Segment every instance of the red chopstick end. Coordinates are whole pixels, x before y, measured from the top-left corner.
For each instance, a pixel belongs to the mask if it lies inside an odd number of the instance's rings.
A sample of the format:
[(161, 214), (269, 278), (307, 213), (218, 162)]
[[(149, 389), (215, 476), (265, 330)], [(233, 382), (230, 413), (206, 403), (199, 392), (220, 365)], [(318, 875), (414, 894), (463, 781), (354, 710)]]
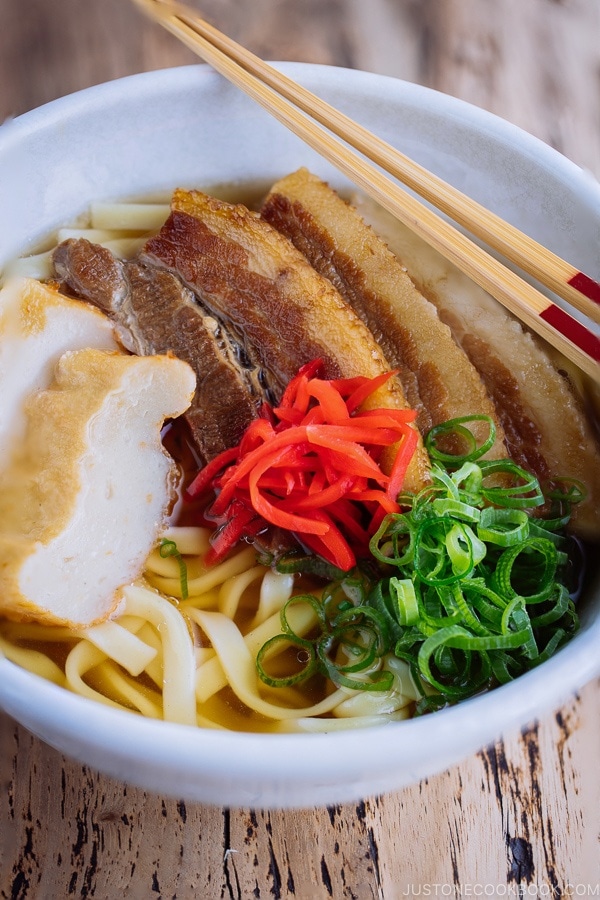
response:
[(582, 272), (577, 272), (567, 283), (589, 299), (598, 304), (600, 304), (600, 284)]
[(594, 360), (600, 363), (600, 339), (583, 325), (559, 307), (555, 305), (550, 305), (539, 314), (541, 318), (550, 324), (565, 337)]

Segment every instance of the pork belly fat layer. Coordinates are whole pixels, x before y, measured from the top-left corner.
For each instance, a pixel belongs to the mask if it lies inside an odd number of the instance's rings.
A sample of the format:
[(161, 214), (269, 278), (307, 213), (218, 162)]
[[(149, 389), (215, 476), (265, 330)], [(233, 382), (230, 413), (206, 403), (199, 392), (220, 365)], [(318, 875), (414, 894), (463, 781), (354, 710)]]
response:
[[(404, 269), (386, 245), (356, 211), (325, 183), (304, 168), (275, 183), (261, 210), (263, 218), (288, 237), (318, 271), (332, 283), (372, 331), (390, 363), (398, 368), (408, 402), (419, 411), (418, 425), (425, 434), (432, 426), (456, 417), (474, 414), (485, 414), (495, 420), (498, 432), (496, 443), (488, 455), (492, 457), (506, 456), (501, 425), (481, 379), (465, 353), (456, 343), (448, 327), (441, 321), (435, 308), (416, 288)], [(473, 425), (476, 438), (483, 441), (487, 435), (486, 425)]]
[(237, 444), (250, 421), (255, 417), (263, 397), (251, 388), (251, 380), (241, 366), (234, 365), (240, 355), (216, 321), (198, 306), (192, 293), (176, 276), (164, 269), (116, 260), (110, 251), (82, 239), (63, 242), (54, 253), (54, 264), (57, 275), (77, 296), (94, 303), (109, 314), (116, 322), (120, 336), (126, 348), (141, 356), (170, 353), (190, 364), (196, 374), (197, 386), (192, 404), (186, 415), (195, 442), (202, 456), (208, 461), (223, 450)]

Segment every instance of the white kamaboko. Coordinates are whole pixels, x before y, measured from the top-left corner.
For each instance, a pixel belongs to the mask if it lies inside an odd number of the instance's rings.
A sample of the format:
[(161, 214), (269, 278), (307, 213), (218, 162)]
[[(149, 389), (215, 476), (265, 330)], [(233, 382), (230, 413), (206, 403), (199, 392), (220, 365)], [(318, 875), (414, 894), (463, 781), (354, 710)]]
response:
[(138, 357), (91, 348), (65, 352), (58, 361), (49, 389), (33, 391), (22, 404), (25, 417), (24, 437), (0, 475), (0, 602), (3, 612), (11, 618), (33, 618), (42, 622), (80, 627), (102, 621), (117, 609), (121, 598), (120, 588), (138, 577), (149, 554), (166, 526), (178, 471), (161, 444), (160, 431), (165, 419), (182, 414), (190, 404), (196, 379), (189, 365), (170, 356)]
[(106, 316), (96, 309), (77, 300), (69, 299), (54, 289), (29, 278), (12, 278), (0, 291), (0, 383), (2, 387), (2, 415), (0, 419), (0, 470), (5, 468), (12, 449), (21, 446), (25, 427), (24, 402), (32, 392), (49, 388), (58, 359), (65, 351), (89, 348), (117, 350), (112, 325)]

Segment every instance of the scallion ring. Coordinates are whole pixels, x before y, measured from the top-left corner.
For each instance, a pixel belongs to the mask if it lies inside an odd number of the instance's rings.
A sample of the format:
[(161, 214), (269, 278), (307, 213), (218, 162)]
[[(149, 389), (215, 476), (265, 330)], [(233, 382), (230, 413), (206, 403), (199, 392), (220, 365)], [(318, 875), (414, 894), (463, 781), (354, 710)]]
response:
[[(309, 641), (290, 634), (278, 634), (267, 640), (258, 651), (256, 658), (257, 673), (262, 682), (271, 687), (287, 687), (299, 684), (305, 681), (317, 672), (319, 667), (319, 662), (314, 644)], [(277, 676), (269, 674), (266, 670), (264, 664), (267, 657), (274, 656), (280, 657), (280, 650), (286, 650), (291, 647), (298, 649), (297, 660), (303, 666), (298, 672), (285, 676)]]
[[(435, 426), (428, 433), (425, 440), (425, 446), (431, 458), (455, 465), (476, 460), (483, 456), (494, 444), (496, 437), (496, 428), (494, 422), (489, 416), (481, 415), (473, 415), (455, 418)], [(440, 439), (449, 437), (458, 438), (466, 442), (467, 450), (464, 454), (445, 453), (438, 448), (437, 443)], [(488, 438), (478, 447), (475, 436), (465, 425), (473, 422), (485, 422), (488, 426)]]

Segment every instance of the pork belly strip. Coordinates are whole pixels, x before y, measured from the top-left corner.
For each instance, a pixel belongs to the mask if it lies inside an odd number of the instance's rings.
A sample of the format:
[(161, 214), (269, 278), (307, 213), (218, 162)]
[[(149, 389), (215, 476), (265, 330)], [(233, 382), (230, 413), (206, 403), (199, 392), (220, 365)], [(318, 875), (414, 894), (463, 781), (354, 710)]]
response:
[(591, 540), (600, 540), (600, 448), (597, 434), (591, 422), (592, 410), (587, 411), (582, 394), (576, 389), (568, 368), (491, 297), (400, 223), (371, 200), (362, 197), (356, 201), (361, 213), (386, 240), (421, 289), (434, 304), (479, 372), (503, 422), (509, 455), (544, 481), (550, 476), (564, 476), (579, 479), (588, 489), (588, 499), (573, 509), (572, 527), (575, 532)]
[(195, 442), (206, 462), (223, 450), (236, 445), (250, 421), (257, 416), (257, 409), (264, 397), (252, 388), (248, 374), (231, 362), (240, 351), (230, 345), (216, 321), (205, 314), (197, 304), (191, 291), (174, 275), (164, 269), (141, 265), (137, 261), (121, 262), (108, 250), (84, 239), (70, 240), (61, 243), (52, 255), (57, 278), (77, 297), (93, 303), (113, 318), (124, 347), (141, 356), (169, 353), (189, 363), (196, 374), (196, 390), (192, 404), (186, 415)]
[[(202, 303), (242, 339), (273, 380), (283, 388), (304, 364), (315, 358), (323, 359), (326, 377), (374, 376), (390, 370), (390, 364), (370, 331), (327, 279), (318, 274), (296, 248), (257, 214), (240, 205), (229, 204), (196, 191), (187, 192), (179, 190), (174, 193), (171, 214), (160, 233), (147, 242), (141, 258), (153, 264), (161, 264), (180, 275)], [(393, 376), (374, 396), (371, 404), (386, 407), (405, 408), (407, 404), (401, 383)], [(407, 489), (418, 490), (428, 478), (429, 465), (427, 455), (420, 441), (407, 477)]]
[[(442, 322), (435, 307), (416, 288), (404, 269), (382, 240), (362, 219), (358, 213), (325, 183), (303, 168), (275, 183), (262, 208), (261, 215), (295, 244), (316, 270), (329, 279), (372, 331), (390, 363), (398, 368), (408, 402), (419, 411), (418, 424), (423, 434), (433, 426), (456, 417), (484, 414), (494, 419), (498, 432), (495, 445), (487, 454), (491, 457), (506, 457), (502, 427), (480, 377), (465, 353), (456, 343), (447, 325)], [(477, 438), (482, 442), (487, 435), (487, 425), (477, 423), (471, 427)]]

